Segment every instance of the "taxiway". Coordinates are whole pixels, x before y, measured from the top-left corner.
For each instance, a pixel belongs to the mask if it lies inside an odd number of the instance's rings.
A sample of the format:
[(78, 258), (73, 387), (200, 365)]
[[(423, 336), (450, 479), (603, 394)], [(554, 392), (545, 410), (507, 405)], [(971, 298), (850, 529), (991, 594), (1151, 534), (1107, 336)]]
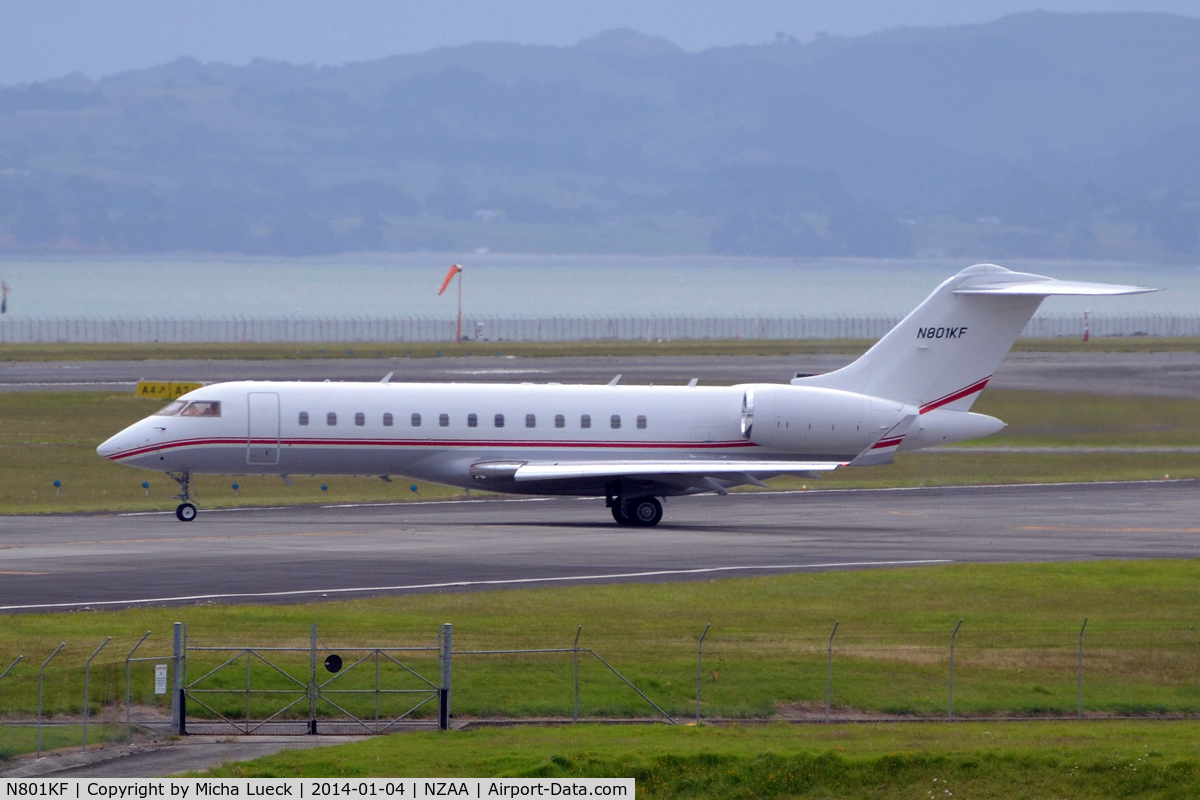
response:
[[(496, 357), (361, 359), (94, 361), (66, 362), (0, 362), (0, 391), (133, 391), (138, 380), (189, 381), (292, 380), (376, 381), (392, 371), (394, 381), (521, 382), (605, 383), (619, 373), (624, 383), (685, 383), (694, 377), (706, 384), (729, 385), (742, 382), (785, 382), (798, 373), (825, 373), (851, 362), (851, 356), (798, 354), (786, 356), (668, 356), (512, 358)], [(1135, 353), (1019, 352), (1008, 354), (990, 383), (991, 387), (1064, 392), (1200, 397), (1200, 352)]]
[(600, 501), (572, 499), (493, 499), (365, 505), (203, 511), (194, 523), (179, 523), (170, 511), (158, 513), (0, 517), (0, 612), (206, 602), (294, 602), (375, 595), (597, 582), (692, 580), (809, 570), (869, 568), (954, 562), (999, 562), (1196, 557), (1200, 551), (1200, 481), (1173, 481), (1165, 482), (750, 493), (671, 499), (661, 526), (651, 529), (617, 527)]

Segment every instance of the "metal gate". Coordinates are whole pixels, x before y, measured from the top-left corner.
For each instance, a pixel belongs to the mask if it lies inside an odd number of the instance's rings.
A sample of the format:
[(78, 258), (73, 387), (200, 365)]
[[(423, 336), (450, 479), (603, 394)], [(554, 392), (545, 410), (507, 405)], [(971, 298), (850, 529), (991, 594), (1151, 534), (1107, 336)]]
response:
[(421, 673), (441, 675), (444, 647), (436, 645), (411, 647), (333, 647), (319, 644), (314, 624), (309, 647), (185, 647), (183, 694), (180, 733), (377, 734), (416, 728), (438, 728), (446, 695), (441, 685)]
[(247, 463), (263, 465), (277, 464), (279, 460), (280, 432), (280, 407), (278, 394), (271, 392), (251, 392), (247, 394), (248, 416)]

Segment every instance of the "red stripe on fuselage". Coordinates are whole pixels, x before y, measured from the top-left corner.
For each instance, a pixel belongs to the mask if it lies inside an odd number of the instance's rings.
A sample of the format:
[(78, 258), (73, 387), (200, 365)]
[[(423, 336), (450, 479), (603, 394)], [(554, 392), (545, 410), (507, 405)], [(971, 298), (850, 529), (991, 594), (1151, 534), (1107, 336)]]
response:
[(590, 448), (621, 449), (711, 449), (757, 447), (755, 443), (741, 440), (725, 442), (617, 442), (559, 441), (545, 440), (537, 441), (515, 440), (511, 441), (495, 440), (378, 440), (356, 439), (282, 439), (277, 442), (273, 439), (254, 440), (222, 438), (214, 437), (172, 441), (133, 449), (107, 457), (115, 461), (135, 456), (158, 451), (200, 446), (219, 445), (247, 446), (252, 445), (275, 446), (327, 446), (350, 447), (360, 446), (385, 447), (443, 447), (466, 448), (473, 447), (496, 448), (533, 447), (542, 448), (566, 448), (585, 449)]

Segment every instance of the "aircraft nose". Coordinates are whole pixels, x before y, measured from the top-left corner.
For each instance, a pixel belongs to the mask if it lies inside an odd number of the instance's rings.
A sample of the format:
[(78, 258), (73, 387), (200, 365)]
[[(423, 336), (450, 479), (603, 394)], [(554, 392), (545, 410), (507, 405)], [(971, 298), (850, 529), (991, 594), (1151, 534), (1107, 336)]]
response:
[(97, 454), (102, 457), (108, 458), (120, 451), (121, 447), (119, 441), (121, 438), (121, 433), (111, 437), (99, 445), (96, 450)]
[(97, 454), (102, 457), (111, 459), (147, 441), (142, 423), (136, 423), (119, 432), (102, 443), (97, 448)]

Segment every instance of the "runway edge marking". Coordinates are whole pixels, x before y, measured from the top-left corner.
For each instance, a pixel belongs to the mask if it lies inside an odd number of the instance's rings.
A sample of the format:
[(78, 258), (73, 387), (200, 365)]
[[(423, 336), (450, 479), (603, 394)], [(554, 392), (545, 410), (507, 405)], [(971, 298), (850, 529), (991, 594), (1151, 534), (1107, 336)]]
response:
[(826, 569), (857, 567), (907, 566), (954, 563), (949, 559), (912, 560), (776, 565), (750, 565), (587, 575), (465, 581), (389, 586), (212, 594), (118, 600), (67, 602), (0, 606), (0, 611), (9, 611), (100, 606), (113, 606), (244, 598), (275, 598), (317, 595), (343, 594), (486, 586), (502, 586), (545, 583), (704, 574), (734, 571)]

